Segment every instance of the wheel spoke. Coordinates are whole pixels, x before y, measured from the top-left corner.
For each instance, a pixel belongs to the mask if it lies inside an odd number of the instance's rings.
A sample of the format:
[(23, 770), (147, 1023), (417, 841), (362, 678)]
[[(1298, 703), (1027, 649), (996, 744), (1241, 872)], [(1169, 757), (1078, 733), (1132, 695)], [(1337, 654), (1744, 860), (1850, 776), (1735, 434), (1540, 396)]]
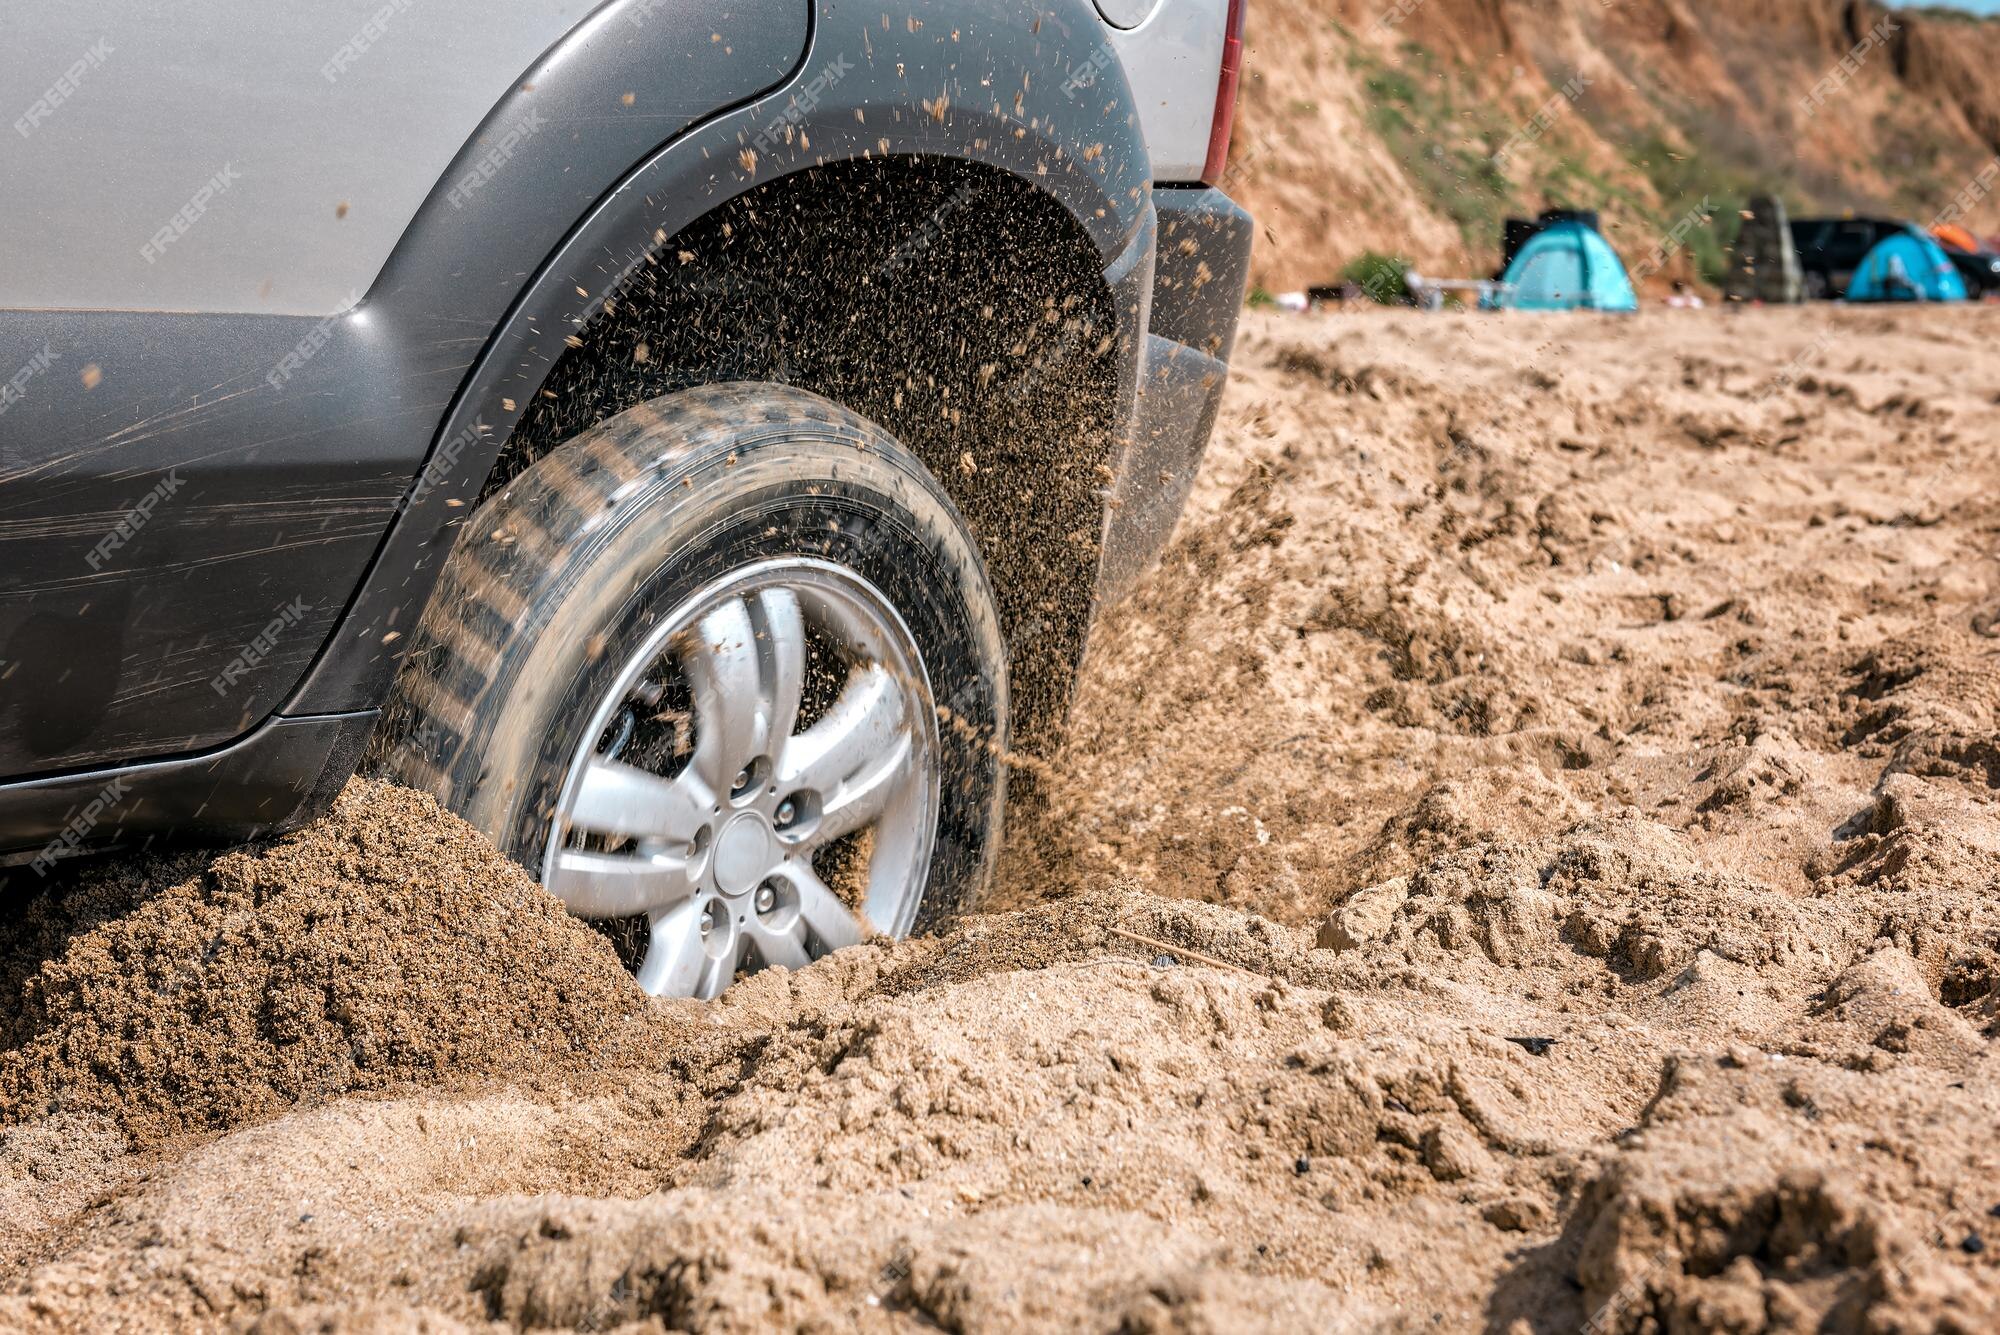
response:
[(807, 790), (818, 794), (820, 818), (810, 843), (816, 847), (874, 821), (910, 773), (913, 748), (908, 725), (907, 692), (900, 682), (880, 665), (869, 665), (856, 673), (830, 711), (814, 727), (787, 742), (779, 760), (778, 783), (781, 790)]
[(808, 865), (794, 858), (778, 873), (791, 885), (799, 900), (799, 924), (810, 929), (827, 952), (859, 943), (867, 933), (855, 915)]
[(682, 845), (690, 843), (711, 814), (712, 799), (700, 779), (689, 770), (673, 781), (617, 760), (597, 756), (589, 761), (567, 818), (571, 828), (619, 836), (656, 839)]
[(577, 914), (588, 917), (624, 917), (663, 910), (687, 898), (693, 890), (686, 863), (680, 857), (665, 855), (609, 854), (566, 849), (557, 853), (546, 882), (547, 888)]
[(879, 762), (863, 768), (832, 797), (824, 802), (819, 822), (812, 832), (810, 843), (815, 847), (822, 846), (875, 822), (910, 778), (911, 740), (900, 734)]
[(793, 970), (803, 969), (811, 963), (811, 956), (800, 925), (795, 924), (791, 931), (760, 931), (753, 937), (762, 963), (767, 966), (780, 966)]
[(806, 668), (807, 650), (804, 618), (797, 596), (788, 589), (779, 588), (762, 591), (755, 602), (761, 638), (766, 650), (764, 698), (769, 704), (764, 743), (767, 754), (781, 747), (793, 733), (802, 699)]
[(684, 659), (694, 693), (698, 739), (692, 767), (716, 793), (729, 792), (737, 775), (757, 757), (770, 755), (792, 730), (800, 703), (806, 656), (803, 618), (795, 595), (783, 588), (761, 591), (753, 603), (735, 597), (701, 620), (683, 647)]
[[(936, 743), (920, 651), (887, 598), (857, 575), (823, 562), (772, 560), (736, 571), (691, 594), (651, 630), (599, 698), (552, 819), (543, 883), (582, 917), (648, 919), (647, 943), (637, 980), (649, 994), (713, 998), (745, 967), (804, 968), (821, 955), (909, 926), (924, 891), (937, 826)], [(671, 660), (692, 696), (693, 752), (675, 777), (653, 754), (659, 739), (635, 726), (634, 707), (672, 709), (665, 659)], [(808, 624), (850, 667), (831, 706), (809, 728), (799, 731), (808, 670)], [(859, 908), (849, 908), (811, 865), (817, 849), (866, 829), (868, 833), (842, 866), (868, 884)]]
[(734, 974), (734, 958), (710, 956), (707, 939), (700, 933), (701, 902), (692, 898), (653, 918), (647, 951), (638, 973), (639, 985), (647, 994), (710, 997), (718, 994)]

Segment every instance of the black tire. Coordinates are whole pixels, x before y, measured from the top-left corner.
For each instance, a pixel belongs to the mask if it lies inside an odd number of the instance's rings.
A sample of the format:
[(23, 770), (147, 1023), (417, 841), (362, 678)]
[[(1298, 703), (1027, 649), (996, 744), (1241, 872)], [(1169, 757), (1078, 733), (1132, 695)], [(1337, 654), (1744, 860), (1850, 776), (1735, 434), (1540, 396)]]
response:
[(1007, 678), (999, 615), (981, 558), (963, 519), (922, 463), (880, 428), (816, 394), (769, 384), (734, 383), (695, 388), (642, 404), (603, 422), (537, 461), (466, 522), (396, 682), (373, 753), (377, 773), (435, 795), (533, 873), (541, 866), (554, 802), (591, 710), (622, 662), (666, 612), (707, 582), (752, 563), (795, 555), (835, 562), (862, 575), (891, 600), (918, 643), (940, 721), (939, 824), (917, 928), (931, 928), (983, 889), (997, 855), (1005, 785)]

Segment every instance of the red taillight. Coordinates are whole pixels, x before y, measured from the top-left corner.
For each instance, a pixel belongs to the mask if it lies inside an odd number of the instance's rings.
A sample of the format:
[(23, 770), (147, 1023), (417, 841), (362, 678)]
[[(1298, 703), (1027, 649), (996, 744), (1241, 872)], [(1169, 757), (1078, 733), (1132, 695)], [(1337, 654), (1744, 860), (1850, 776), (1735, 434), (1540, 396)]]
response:
[(1229, 0), (1226, 21), (1226, 32), (1210, 138), (1201, 178), (1206, 184), (1219, 185), (1227, 164), (1242, 61), (1242, 38), (1245, 0)]

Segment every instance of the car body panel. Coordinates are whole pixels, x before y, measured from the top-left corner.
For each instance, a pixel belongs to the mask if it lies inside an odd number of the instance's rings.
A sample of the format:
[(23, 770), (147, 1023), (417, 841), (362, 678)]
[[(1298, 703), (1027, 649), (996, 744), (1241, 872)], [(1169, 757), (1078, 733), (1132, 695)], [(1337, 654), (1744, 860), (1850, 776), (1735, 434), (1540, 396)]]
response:
[(1987, 251), (1965, 251), (1940, 242), (1947, 257), (1959, 273), (1969, 295), (1976, 299), (1986, 294), (2000, 289), (2000, 255)]
[(1117, 503), (1108, 510), (1099, 587), (1100, 597), (1115, 598), (1131, 587), (1165, 547), (1189, 493), (1219, 409), (1237, 324), (1247, 286), (1254, 229), (1249, 215), (1219, 190), (1197, 187), (1157, 189), (1155, 254), (1143, 354), (1139, 363), (1134, 416), (1123, 455), (1115, 467)]
[[(84, 309), (325, 315), (356, 305), (434, 184), (511, 81), (584, 18), (594, 0), (512, 0), (499, 10), (481, 0), (322, 0), (277, 8), (264, 0), (66, 0), (13, 7), (0, 53), (0, 88), (12, 90), (11, 131), (0, 135), (0, 236), (0, 306), (22, 309)], [(715, 22), (728, 26), (762, 21), (755, 5)], [(706, 59), (705, 33), (683, 59)]]
[[(635, 162), (700, 115), (742, 102), (798, 66), (811, 18), (802, 0), (741, 0), (733, 13), (760, 11), (761, 56), (746, 43), (725, 60), (685, 58), (716, 46), (707, 6), (636, 0), (607, 6), (527, 69), (503, 77), (486, 120), (443, 172), (358, 308), (335, 316), (0, 310), (0, 368), (44, 365), (0, 411), (0, 775), (28, 774), (213, 748), (249, 730), (291, 694), (355, 593), (437, 435), (439, 421), (494, 328), (575, 220)], [(607, 88), (634, 92), (633, 116)]]
[[(132, 765), (21, 780), (0, 785), (0, 867), (15, 865), (39, 876), (75, 852), (115, 848), (139, 851), (167, 838), (232, 842), (293, 829), (329, 806), (354, 771), (375, 725), (376, 711), (344, 715), (270, 719), (242, 740), (215, 750)], [(25, 880), (25, 872), (0, 873), (0, 890)]]
[[(1092, 66), (1113, 53), (1129, 83), (1157, 183), (1195, 183), (1204, 167), (1215, 110), (1214, 90), (1219, 77), (1228, 21), (1228, 0), (1160, 0), (1134, 22), (1117, 22), (1089, 62), (1072, 68), (1062, 84), (1066, 93), (1083, 106), (1091, 106)], [(1111, 19), (1130, 19), (1144, 9), (1143, 4), (1127, 5), (1121, 15), (1118, 6), (1099, 4)]]

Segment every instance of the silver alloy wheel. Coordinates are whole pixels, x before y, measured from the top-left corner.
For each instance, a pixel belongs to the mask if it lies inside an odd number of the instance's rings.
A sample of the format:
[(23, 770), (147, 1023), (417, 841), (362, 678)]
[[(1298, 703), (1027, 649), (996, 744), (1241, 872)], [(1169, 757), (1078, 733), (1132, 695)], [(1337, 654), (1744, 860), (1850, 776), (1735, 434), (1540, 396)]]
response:
[[(939, 807), (939, 740), (928, 678), (912, 633), (881, 591), (849, 569), (807, 557), (753, 564), (712, 582), (682, 602), (626, 661), (589, 722), (560, 791), (543, 860), (542, 884), (582, 917), (649, 919), (648, 945), (637, 978), (649, 994), (714, 997), (745, 964), (802, 967), (818, 955), (880, 932), (901, 937), (915, 921), (929, 872)], [(666, 659), (684, 671), (693, 699), (694, 746), (674, 774), (621, 760), (617, 722)], [(806, 686), (809, 626), (848, 663), (838, 697), (804, 731), (795, 731)], [(845, 836), (872, 834), (858, 914), (814, 871), (813, 856)]]

